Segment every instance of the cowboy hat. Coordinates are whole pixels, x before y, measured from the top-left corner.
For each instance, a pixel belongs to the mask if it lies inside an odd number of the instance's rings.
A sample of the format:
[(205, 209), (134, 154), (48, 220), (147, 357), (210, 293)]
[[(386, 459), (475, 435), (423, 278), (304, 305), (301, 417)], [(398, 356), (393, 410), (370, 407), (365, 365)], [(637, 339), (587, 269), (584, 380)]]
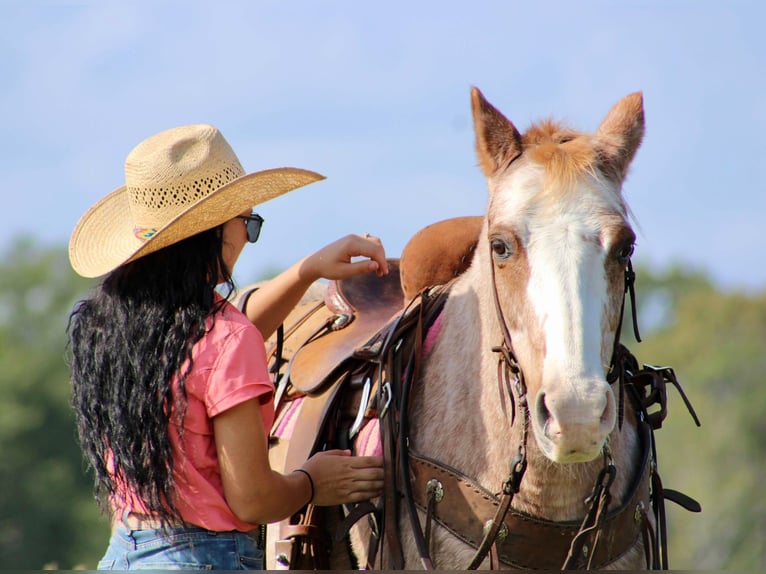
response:
[(69, 258), (74, 271), (85, 277), (96, 277), (107, 273), (122, 265), (196, 234), (222, 224), (249, 208), (302, 186), (323, 179), (322, 175), (311, 171), (289, 167), (277, 168), (246, 174), (234, 152), (218, 130), (211, 125), (199, 124), (180, 127), (161, 132), (141, 142), (129, 154), (125, 163), (125, 184), (102, 199), (85, 213), (74, 228), (69, 245)]

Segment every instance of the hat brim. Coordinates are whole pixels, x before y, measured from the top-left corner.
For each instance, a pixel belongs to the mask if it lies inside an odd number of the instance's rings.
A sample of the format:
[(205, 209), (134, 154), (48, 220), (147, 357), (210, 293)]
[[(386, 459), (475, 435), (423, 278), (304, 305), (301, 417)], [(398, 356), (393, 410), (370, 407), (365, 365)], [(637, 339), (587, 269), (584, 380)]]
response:
[(99, 277), (122, 265), (196, 234), (224, 223), (249, 208), (308, 184), (321, 180), (326, 178), (315, 172), (298, 168), (285, 167), (261, 171), (245, 175), (223, 186), (191, 205), (158, 230), (147, 240), (138, 239), (134, 232), (134, 225), (131, 219), (128, 193), (125, 186), (113, 191), (88, 210), (77, 223), (69, 242), (69, 256), (71, 264), (75, 271), (84, 277)]

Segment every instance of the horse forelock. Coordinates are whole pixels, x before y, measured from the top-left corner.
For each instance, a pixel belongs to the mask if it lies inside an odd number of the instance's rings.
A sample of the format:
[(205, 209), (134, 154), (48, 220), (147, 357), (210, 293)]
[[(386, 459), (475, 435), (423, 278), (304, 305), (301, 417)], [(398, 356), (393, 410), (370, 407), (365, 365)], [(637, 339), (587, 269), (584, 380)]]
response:
[(526, 164), (535, 164), (543, 169), (544, 176), (537, 200), (551, 207), (558, 206), (563, 198), (574, 194), (583, 180), (590, 180), (594, 185), (607, 193), (613, 201), (613, 206), (625, 213), (627, 209), (621, 194), (619, 182), (615, 182), (608, 172), (602, 172), (600, 163), (601, 157), (597, 140), (594, 136), (575, 131), (564, 124), (547, 118), (532, 125), (522, 137), (523, 153), (527, 160)]

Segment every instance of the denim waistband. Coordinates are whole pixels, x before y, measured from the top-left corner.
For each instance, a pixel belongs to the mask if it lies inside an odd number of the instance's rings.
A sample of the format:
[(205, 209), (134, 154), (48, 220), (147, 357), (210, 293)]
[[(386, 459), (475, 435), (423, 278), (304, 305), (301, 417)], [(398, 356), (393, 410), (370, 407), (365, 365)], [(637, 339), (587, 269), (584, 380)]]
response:
[[(119, 526), (123, 526), (125, 530), (132, 531), (157, 531), (170, 532), (176, 529), (187, 532), (194, 532), (199, 531), (212, 532), (191, 523), (185, 523), (172, 525), (163, 525), (160, 519), (154, 516), (138, 514), (125, 510), (120, 518), (115, 517), (112, 526), (112, 533)], [(259, 528), (244, 533), (258, 540), (259, 534)], [(235, 533), (240, 531), (229, 531)]]
[(133, 549), (156, 543), (161, 539), (167, 541), (181, 536), (191, 539), (217, 538), (234, 540), (240, 537), (246, 537), (257, 541), (256, 532), (226, 531), (222, 532), (209, 530), (201, 527), (193, 526), (178, 526), (158, 528), (136, 529), (129, 528), (118, 522), (112, 532), (112, 541), (119, 544), (127, 549)]
[(159, 570), (176, 569), (222, 569), (226, 570), (249, 569), (262, 569), (264, 560), (263, 550), (258, 546), (258, 541), (247, 533), (238, 531), (217, 532), (194, 526), (167, 527), (159, 529), (133, 530), (118, 522), (112, 533), (107, 551), (103, 558), (99, 563), (98, 569), (114, 569), (123, 570), (137, 568), (151, 568)]

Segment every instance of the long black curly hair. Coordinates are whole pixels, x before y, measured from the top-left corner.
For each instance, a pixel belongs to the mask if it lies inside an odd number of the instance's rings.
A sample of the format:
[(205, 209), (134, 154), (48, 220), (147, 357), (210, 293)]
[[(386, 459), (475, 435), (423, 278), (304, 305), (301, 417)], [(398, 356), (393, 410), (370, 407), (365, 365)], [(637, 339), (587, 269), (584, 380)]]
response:
[[(182, 520), (174, 501), (173, 456), (168, 432), (172, 409), (182, 424), (187, 402), (185, 379), (192, 367), (191, 348), (205, 334), (205, 321), (234, 291), (233, 279), (222, 258), (223, 232), (219, 226), (142, 257), (111, 272), (88, 298), (77, 303), (69, 319), (67, 330), (71, 351), (72, 404), (75, 412), (78, 435), (87, 463), (94, 471), (94, 494), (104, 512), (109, 510), (108, 498), (118, 493), (116, 476), (139, 496), (147, 510), (157, 514), (164, 524), (179, 524)], [(217, 304), (214, 292), (221, 279), (229, 289)], [(174, 393), (171, 383), (176, 374), (179, 379), (178, 392)]]

